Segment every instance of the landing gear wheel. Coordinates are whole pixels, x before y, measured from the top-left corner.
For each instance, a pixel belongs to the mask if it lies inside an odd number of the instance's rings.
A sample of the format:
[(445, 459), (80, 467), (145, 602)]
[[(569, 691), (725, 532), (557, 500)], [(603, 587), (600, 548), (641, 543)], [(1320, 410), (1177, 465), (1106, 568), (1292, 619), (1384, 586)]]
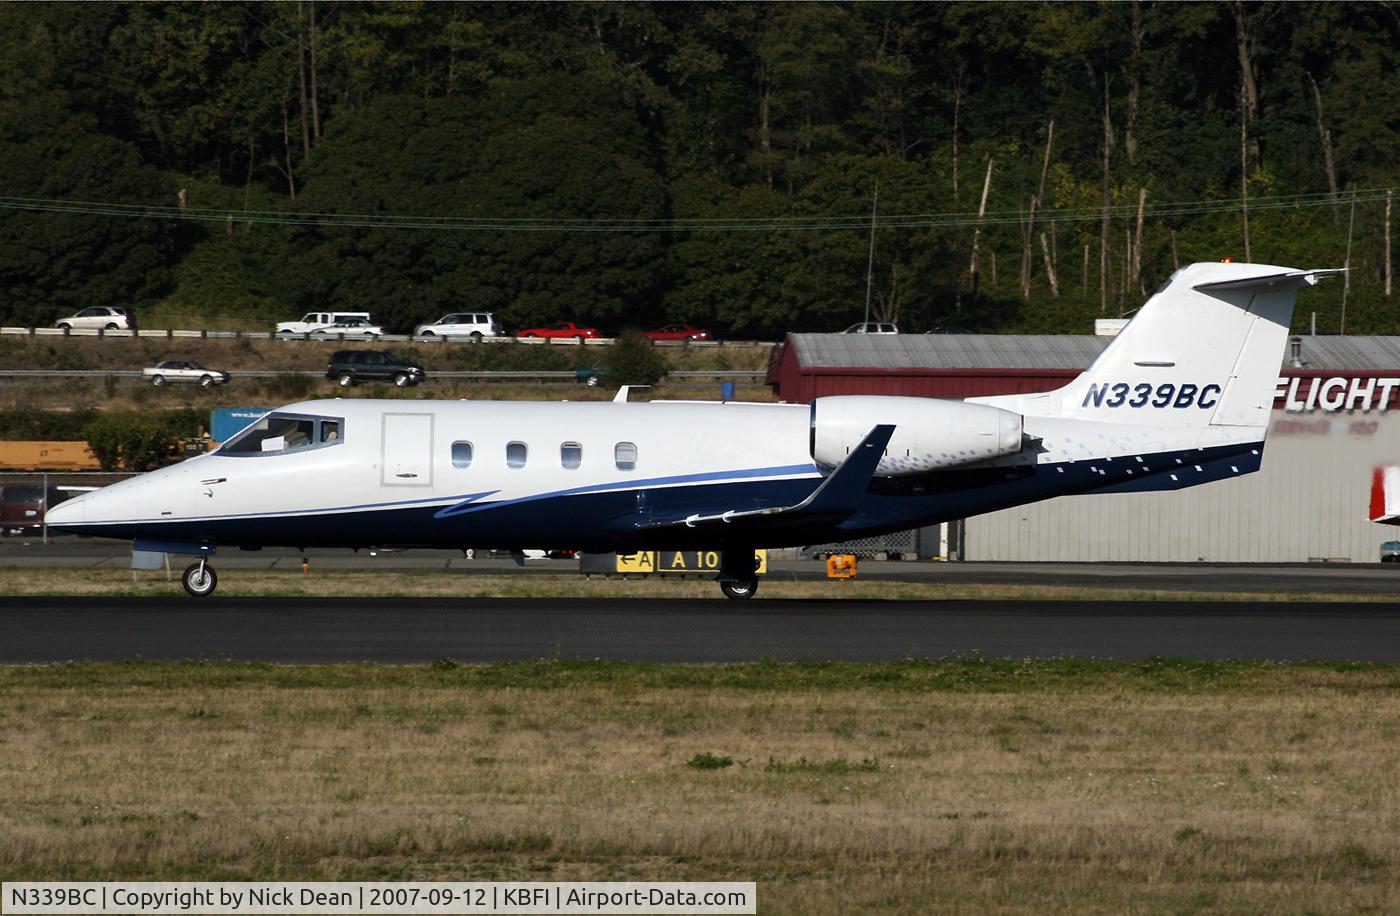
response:
[(206, 560), (202, 560), (186, 568), (182, 576), (182, 584), (187, 593), (195, 597), (203, 597), (213, 593), (217, 585), (217, 576), (213, 568), (207, 565)]
[(735, 580), (731, 579), (721, 580), (719, 584), (722, 592), (728, 599), (749, 599), (755, 594), (758, 588), (758, 581), (755, 577), (750, 579)]

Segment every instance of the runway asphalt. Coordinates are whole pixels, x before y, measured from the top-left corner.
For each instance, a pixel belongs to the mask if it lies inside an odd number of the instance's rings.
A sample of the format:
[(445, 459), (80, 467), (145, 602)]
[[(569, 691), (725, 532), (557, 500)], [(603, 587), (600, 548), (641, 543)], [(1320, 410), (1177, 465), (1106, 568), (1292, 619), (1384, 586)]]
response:
[(1155, 656), (1199, 659), (1342, 660), (1400, 663), (1400, 604), (1354, 603), (756, 600), (322, 599), (216, 598), (212, 599), (0, 597), (0, 663), (40, 663), (76, 660), (203, 659), (320, 663), (343, 662), (425, 663), (446, 657), (463, 663), (556, 658), (713, 663), (769, 659), (874, 661), (981, 654), (990, 657), (1138, 659)]

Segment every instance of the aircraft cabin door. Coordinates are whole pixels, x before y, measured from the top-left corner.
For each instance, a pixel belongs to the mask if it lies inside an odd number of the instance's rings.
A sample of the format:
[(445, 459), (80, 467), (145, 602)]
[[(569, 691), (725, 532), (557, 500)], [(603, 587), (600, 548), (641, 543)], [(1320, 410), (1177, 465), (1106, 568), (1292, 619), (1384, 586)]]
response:
[(430, 486), (432, 482), (432, 461), (434, 418), (430, 413), (387, 413), (382, 418), (382, 484), (388, 486)]

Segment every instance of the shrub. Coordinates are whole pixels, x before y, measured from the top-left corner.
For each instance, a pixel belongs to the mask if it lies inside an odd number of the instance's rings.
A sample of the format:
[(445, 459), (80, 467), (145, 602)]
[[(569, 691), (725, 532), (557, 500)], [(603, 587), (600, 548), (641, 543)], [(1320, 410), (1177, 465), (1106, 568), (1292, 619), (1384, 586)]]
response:
[(162, 464), (168, 452), (182, 436), (193, 436), (200, 431), (202, 420), (200, 412), (192, 409), (183, 409), (159, 414), (133, 413), (110, 413), (96, 418), (87, 426), (86, 437), (90, 448), (104, 470), (145, 471)]
[(616, 384), (654, 385), (667, 375), (668, 367), (666, 361), (647, 340), (635, 332), (626, 332), (609, 348), (603, 362), (610, 380)]
[(726, 768), (732, 766), (734, 760), (729, 756), (718, 756), (705, 752), (695, 754), (686, 764), (690, 768), (709, 770)]

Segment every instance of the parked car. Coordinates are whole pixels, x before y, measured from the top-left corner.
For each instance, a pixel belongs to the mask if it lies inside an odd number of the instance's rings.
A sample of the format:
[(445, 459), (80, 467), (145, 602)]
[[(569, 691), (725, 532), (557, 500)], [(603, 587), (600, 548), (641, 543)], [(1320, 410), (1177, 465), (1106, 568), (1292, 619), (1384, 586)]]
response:
[(1393, 563), (1400, 562), (1400, 541), (1388, 541), (1382, 543), (1380, 551), (1380, 562), (1387, 563)]
[(379, 380), (392, 381), (396, 386), (403, 387), (417, 385), (426, 378), (426, 372), (422, 366), (404, 361), (388, 351), (357, 350), (341, 350), (333, 354), (327, 368), (326, 377), (335, 381), (343, 387), (350, 387), (367, 380)]
[(971, 331), (961, 326), (936, 326), (924, 332), (927, 335), (936, 335), (955, 334), (960, 335), (973, 333)]
[(476, 339), (503, 336), (503, 330), (492, 313), (453, 313), (444, 316), (434, 323), (419, 325), (414, 332), (415, 336), (432, 337), (468, 337)]
[(332, 312), (309, 312), (298, 321), (281, 322), (276, 325), (276, 334), (308, 334), (324, 328), (330, 327), (338, 322), (357, 319), (372, 323), (372, 318), (369, 312)]
[(314, 336), (376, 337), (385, 333), (384, 328), (363, 318), (354, 318), (338, 321), (328, 326), (316, 329), (310, 333)]
[(900, 333), (896, 325), (890, 322), (860, 322), (849, 327), (842, 333), (853, 334), (865, 334), (892, 335)]
[(56, 327), (67, 330), (74, 329), (135, 330), (134, 316), (126, 309), (115, 307), (91, 307), (82, 310), (72, 316), (61, 319), (56, 323)]
[(197, 383), (205, 387), (229, 383), (231, 374), (223, 371), (209, 369), (196, 362), (188, 360), (167, 360), (159, 363), (154, 367), (143, 369), (143, 377), (154, 386), (159, 387), (169, 383), (177, 383), (182, 382)]
[(47, 487), (47, 496), (42, 485), (6, 485), (0, 493), (0, 535), (19, 534), (40, 531), (47, 508), (69, 499), (72, 494), (53, 486)]
[(523, 338), (575, 338), (581, 341), (586, 338), (597, 338), (601, 336), (598, 330), (594, 328), (580, 326), (572, 322), (557, 322), (546, 326), (526, 329), (521, 330), (516, 336)]
[(672, 323), (655, 330), (645, 331), (640, 335), (654, 341), (699, 340), (707, 340), (711, 339), (708, 331), (683, 323)]

